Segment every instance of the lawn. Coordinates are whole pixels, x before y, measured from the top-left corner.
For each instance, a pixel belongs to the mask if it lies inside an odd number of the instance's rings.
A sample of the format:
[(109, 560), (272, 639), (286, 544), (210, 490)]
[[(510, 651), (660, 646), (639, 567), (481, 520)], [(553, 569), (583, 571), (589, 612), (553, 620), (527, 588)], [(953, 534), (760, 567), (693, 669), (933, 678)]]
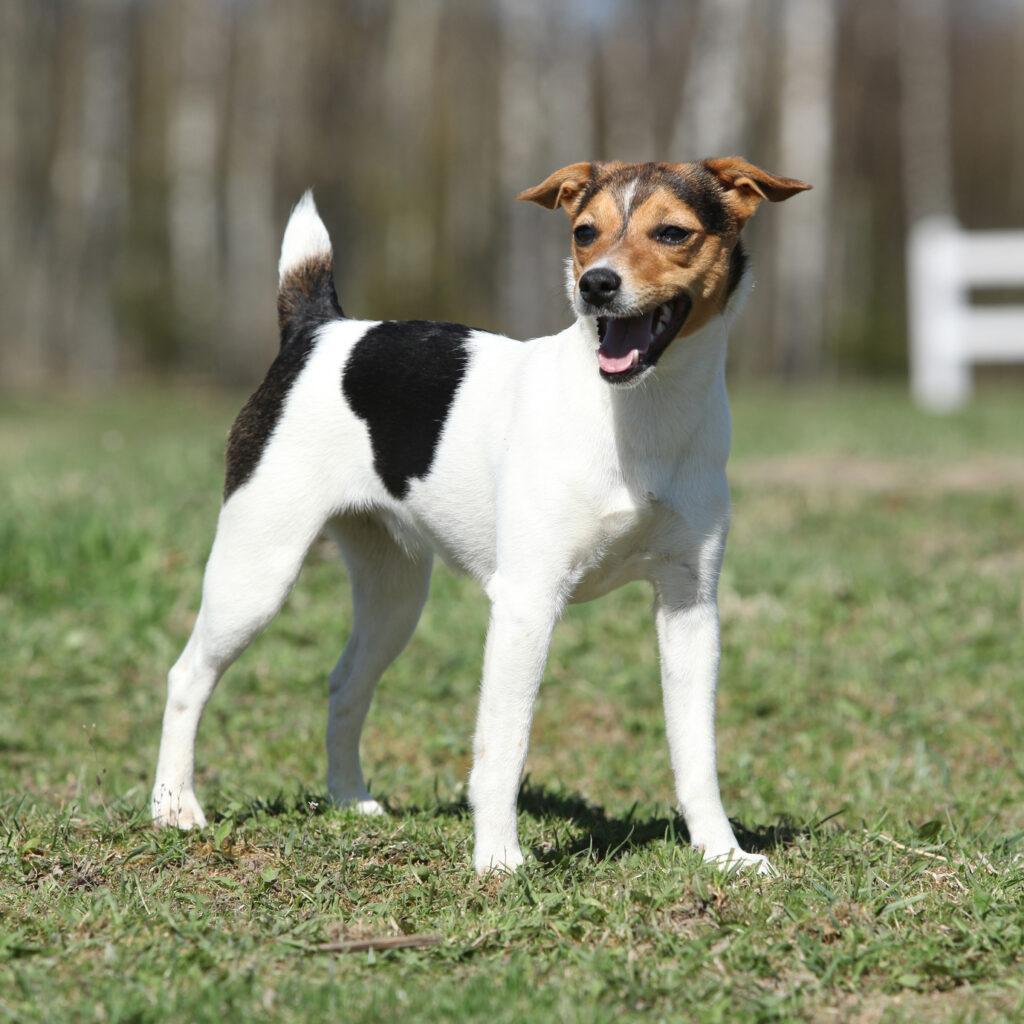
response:
[[(0, 409), (0, 1019), (32, 1021), (412, 1020), (979, 1021), (1019, 1020), (1024, 1013), (1024, 439), (1019, 393), (988, 392), (966, 412), (941, 420), (913, 411), (898, 390), (734, 394), (734, 523), (720, 591), (724, 647), (719, 706), (720, 771), (725, 805), (747, 843), (771, 856), (778, 878), (728, 877), (699, 863), (673, 813), (649, 595), (639, 584), (569, 613), (557, 630), (535, 721), (519, 820), (528, 866), (515, 876), (478, 879), (469, 871), (471, 826), (464, 799), (487, 604), (472, 584), (437, 568), (429, 604), (410, 647), (383, 680), (364, 735), (365, 768), (391, 813), (371, 821), (329, 807), (324, 794), (326, 676), (344, 642), (351, 612), (344, 576), (329, 546), (316, 547), (284, 612), (220, 684), (201, 727), (197, 787), (212, 824), (200, 833), (154, 832), (146, 817), (167, 671), (188, 635), (219, 503), (223, 442), (239, 399), (178, 389), (92, 398), (3, 399)], [(399, 935), (407, 948), (371, 948)]]

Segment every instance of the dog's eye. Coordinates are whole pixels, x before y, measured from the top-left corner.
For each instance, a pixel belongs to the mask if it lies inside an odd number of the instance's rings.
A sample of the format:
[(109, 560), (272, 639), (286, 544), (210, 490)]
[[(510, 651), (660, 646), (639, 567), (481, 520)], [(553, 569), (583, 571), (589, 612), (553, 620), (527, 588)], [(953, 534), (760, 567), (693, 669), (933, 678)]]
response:
[(657, 241), (668, 244), (678, 244), (684, 242), (693, 234), (692, 230), (683, 228), (675, 225), (662, 225), (655, 231), (655, 237)]
[(582, 246), (586, 246), (592, 243), (597, 237), (597, 231), (592, 225), (584, 224), (576, 227), (573, 232), (573, 236), (577, 244)]

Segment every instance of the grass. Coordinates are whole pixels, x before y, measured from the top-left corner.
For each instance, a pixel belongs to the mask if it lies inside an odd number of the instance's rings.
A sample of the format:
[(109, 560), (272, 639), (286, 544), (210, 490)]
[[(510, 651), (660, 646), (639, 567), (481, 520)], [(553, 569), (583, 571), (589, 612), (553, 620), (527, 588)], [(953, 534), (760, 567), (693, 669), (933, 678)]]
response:
[[(198, 789), (212, 823), (200, 833), (153, 832), (145, 819), (167, 671), (189, 631), (219, 501), (222, 441), (238, 401), (180, 392), (6, 401), (0, 409), (0, 697), (0, 1020), (404, 1020), (1009, 1021), (1024, 1015), (1024, 745), (1024, 500), (1019, 395), (992, 393), (958, 416), (938, 420), (912, 411), (897, 391), (735, 395), (734, 526), (721, 587), (724, 646), (718, 727), (723, 795), (747, 843), (770, 854), (780, 878), (725, 877), (699, 863), (673, 814), (648, 593), (639, 585), (570, 612), (557, 632), (535, 722), (519, 822), (529, 867), (512, 878), (477, 879), (469, 870), (471, 826), (463, 800), (487, 607), (472, 585), (439, 569), (418, 634), (382, 683), (365, 735), (366, 767), (392, 813), (371, 821), (328, 807), (324, 794), (325, 677), (345, 639), (350, 604), (340, 570), (327, 547), (316, 548), (284, 613), (221, 683), (200, 732)], [(439, 946), (328, 953), (322, 943), (405, 934), (438, 934)]]

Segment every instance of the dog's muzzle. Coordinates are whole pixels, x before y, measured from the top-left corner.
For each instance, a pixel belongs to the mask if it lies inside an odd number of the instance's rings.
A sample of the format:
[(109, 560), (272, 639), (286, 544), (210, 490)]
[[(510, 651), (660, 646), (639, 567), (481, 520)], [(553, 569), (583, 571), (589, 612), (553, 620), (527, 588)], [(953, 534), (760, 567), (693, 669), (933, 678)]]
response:
[(647, 312), (632, 316), (597, 316), (599, 344), (597, 355), (601, 375), (607, 380), (618, 383), (632, 379), (652, 367), (681, 329), (693, 305), (688, 295), (683, 294)]

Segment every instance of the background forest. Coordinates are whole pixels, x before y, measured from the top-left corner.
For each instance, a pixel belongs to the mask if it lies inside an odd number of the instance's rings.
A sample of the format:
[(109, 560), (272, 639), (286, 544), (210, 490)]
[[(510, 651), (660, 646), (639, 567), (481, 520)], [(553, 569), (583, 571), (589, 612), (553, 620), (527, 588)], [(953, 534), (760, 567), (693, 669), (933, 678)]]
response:
[(759, 285), (733, 345), (733, 374), (809, 379), (902, 373), (906, 362), (904, 242), (908, 221), (931, 211), (953, 212), (967, 228), (1024, 225), (1024, 5), (1012, 0), (426, 0), (399, 2), (295, 0), (6, 0), (0, 8), (0, 379), (5, 387), (108, 383), (141, 373), (197, 376), (235, 385), (257, 380), (275, 348), (274, 282), (280, 236), (289, 208), (310, 184), (335, 241), (339, 292), (347, 312), (368, 318), (443, 317), (522, 337), (567, 323), (561, 263), (568, 242), (565, 223), (511, 198), (558, 166), (588, 158), (680, 160), (736, 152), (774, 171), (811, 181), (815, 191), (756, 219), (750, 229)]

